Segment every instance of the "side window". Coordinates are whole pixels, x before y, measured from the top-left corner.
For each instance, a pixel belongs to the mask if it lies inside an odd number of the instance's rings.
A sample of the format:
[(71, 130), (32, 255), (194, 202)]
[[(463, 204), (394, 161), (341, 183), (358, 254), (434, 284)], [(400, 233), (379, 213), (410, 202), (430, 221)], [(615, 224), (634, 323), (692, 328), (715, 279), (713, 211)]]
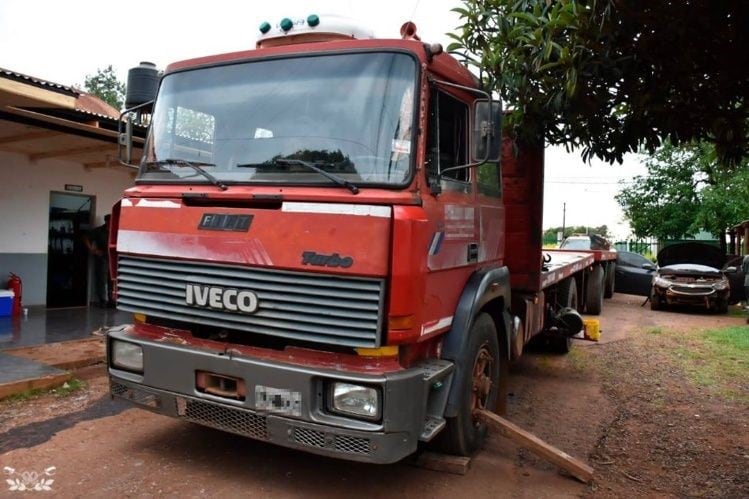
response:
[(501, 197), (500, 181), (499, 174), (499, 169), (497, 163), (485, 163), (478, 167), (478, 188), (480, 193), (486, 196), (495, 197)]
[[(455, 166), (463, 165), (468, 163), (468, 106), (456, 99), (438, 90), (433, 90), (430, 99), (429, 134), (427, 144), (426, 173), (431, 177), (436, 176), (437, 172)], [(465, 182), (469, 180), (469, 169), (461, 169), (445, 173), (443, 178)]]

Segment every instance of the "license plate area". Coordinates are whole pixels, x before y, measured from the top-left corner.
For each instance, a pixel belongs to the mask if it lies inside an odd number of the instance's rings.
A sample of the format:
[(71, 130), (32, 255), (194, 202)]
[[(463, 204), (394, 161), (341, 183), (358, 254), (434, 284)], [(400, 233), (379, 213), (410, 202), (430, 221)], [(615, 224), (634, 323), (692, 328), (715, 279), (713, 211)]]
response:
[(195, 383), (197, 391), (219, 397), (235, 400), (244, 401), (246, 398), (246, 385), (243, 379), (226, 375), (202, 371), (196, 371), (196, 379)]

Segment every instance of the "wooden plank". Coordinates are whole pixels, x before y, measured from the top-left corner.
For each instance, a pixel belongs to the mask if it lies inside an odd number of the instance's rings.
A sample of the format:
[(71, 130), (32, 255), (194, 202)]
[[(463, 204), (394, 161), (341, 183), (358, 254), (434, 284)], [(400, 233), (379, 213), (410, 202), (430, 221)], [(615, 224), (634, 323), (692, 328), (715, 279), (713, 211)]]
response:
[[(1, 111), (19, 116), (29, 118), (47, 123), (92, 133), (105, 137), (116, 138), (119, 136), (117, 131), (100, 128), (62, 118), (55, 117), (29, 110), (12, 107), (6, 107)], [(141, 148), (145, 140), (139, 137), (133, 137), (134, 147)], [(116, 147), (116, 142), (111, 143)]]
[(486, 410), (477, 410), (476, 413), (479, 418), (492, 429), (553, 464), (565, 470), (583, 483), (590, 483), (593, 477), (594, 470), (590, 466), (542, 440), (536, 436), (522, 429), (513, 423), (497, 415)]
[(81, 147), (68, 149), (48, 151), (40, 153), (32, 154), (29, 157), (32, 162), (40, 159), (60, 157), (71, 156), (82, 154), (93, 153), (111, 150), (116, 150), (116, 144), (106, 143), (102, 145)]
[(470, 468), (471, 457), (456, 456), (431, 452), (422, 452), (417, 457), (413, 464), (418, 467), (429, 470), (461, 475), (465, 475)]
[(0, 77), (0, 101), (3, 105), (24, 106), (39, 106), (68, 109), (75, 109), (76, 97), (63, 94), (54, 90), (48, 89), (2, 77)]
[(12, 395), (36, 389), (50, 389), (61, 385), (72, 378), (72, 374), (68, 372), (58, 374), (54, 374), (40, 377), (14, 381), (8, 383), (0, 384), (0, 399), (8, 397)]
[(20, 142), (32, 141), (51, 137), (61, 135), (61, 132), (50, 130), (43, 130), (41, 131), (33, 132), (29, 132), (22, 134), (0, 137), (0, 145), (13, 143)]

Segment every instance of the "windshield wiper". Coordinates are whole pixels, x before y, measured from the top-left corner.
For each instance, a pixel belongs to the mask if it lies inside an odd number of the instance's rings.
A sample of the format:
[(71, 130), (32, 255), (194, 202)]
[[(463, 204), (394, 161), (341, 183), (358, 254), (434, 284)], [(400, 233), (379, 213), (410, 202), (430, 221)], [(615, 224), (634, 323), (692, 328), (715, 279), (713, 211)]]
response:
[(318, 165), (325, 166), (330, 166), (334, 163), (315, 163), (297, 159), (281, 158), (276, 158), (267, 163), (249, 163), (235, 165), (239, 168), (246, 167), (258, 167), (267, 166), (272, 164), (291, 165), (299, 165), (304, 166), (320, 174), (338, 185), (348, 188), (353, 194), (358, 194), (359, 188), (352, 183), (336, 175), (324, 170)]
[(205, 166), (211, 167), (216, 165), (212, 163), (200, 162), (191, 162), (183, 159), (173, 158), (168, 158), (166, 159), (146, 162), (146, 166), (157, 166), (170, 165), (185, 166), (191, 168), (195, 171), (203, 176), (207, 179), (214, 185), (221, 189), (223, 191), (228, 189), (227, 185), (207, 171), (201, 168)]

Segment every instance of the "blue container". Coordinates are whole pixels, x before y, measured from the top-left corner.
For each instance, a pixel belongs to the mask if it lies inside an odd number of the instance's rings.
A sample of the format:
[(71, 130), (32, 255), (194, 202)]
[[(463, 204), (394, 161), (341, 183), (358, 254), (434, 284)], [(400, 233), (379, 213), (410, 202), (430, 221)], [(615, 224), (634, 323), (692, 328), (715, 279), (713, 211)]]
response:
[(14, 298), (14, 292), (9, 290), (0, 290), (0, 317), (4, 317), (11, 316)]

